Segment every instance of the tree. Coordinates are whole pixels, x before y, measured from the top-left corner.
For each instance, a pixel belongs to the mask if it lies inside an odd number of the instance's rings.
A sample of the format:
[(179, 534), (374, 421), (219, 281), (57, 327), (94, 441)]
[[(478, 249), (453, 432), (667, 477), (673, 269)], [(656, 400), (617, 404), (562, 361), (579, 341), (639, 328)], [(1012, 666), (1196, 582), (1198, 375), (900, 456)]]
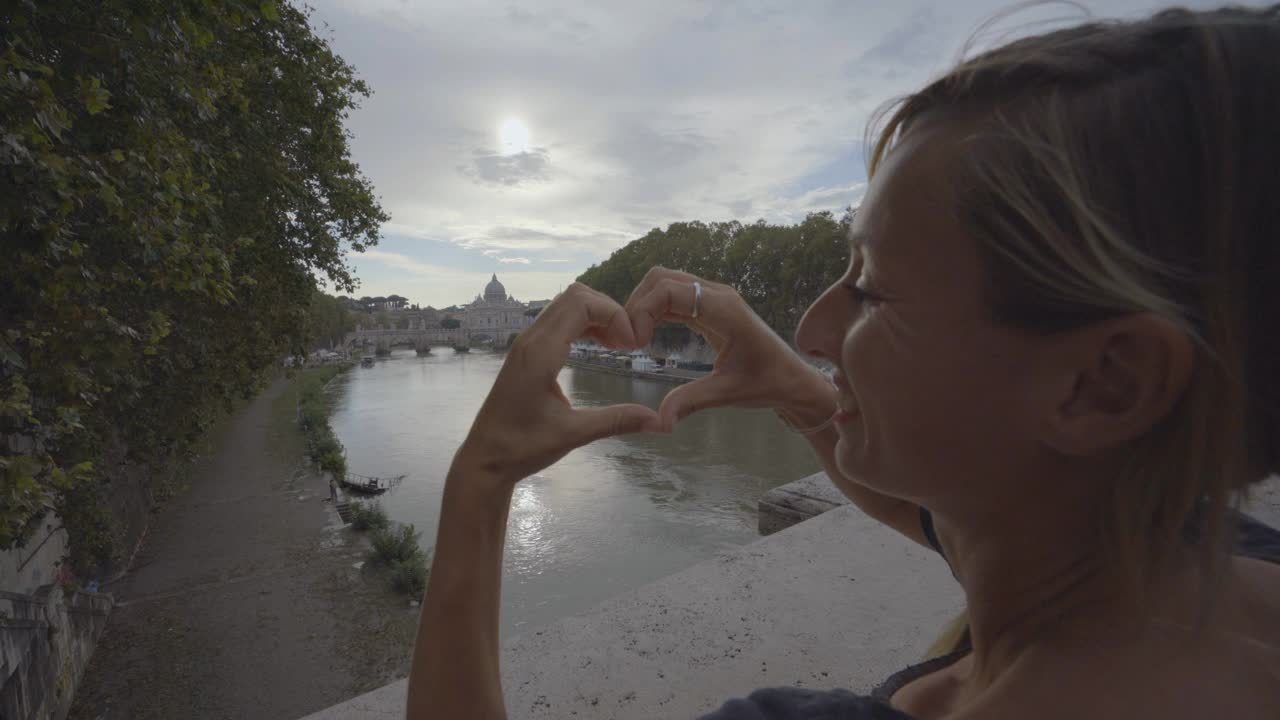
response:
[(347, 335), (355, 329), (355, 322), (350, 310), (341, 298), (335, 298), (315, 289), (312, 295), (308, 311), (306, 345), (308, 349), (329, 348), (342, 345)]
[(111, 556), (113, 520), (101, 510), (119, 471), (99, 461), (110, 448), (124, 448), (130, 461), (155, 466), (155, 478), (184, 454), (232, 399), (256, 391), (264, 368), (282, 353), (304, 347), (318, 278), (345, 293), (355, 288), (345, 253), (375, 244), (379, 225), (387, 219), (349, 154), (343, 118), (369, 90), (311, 29), (306, 12), (284, 2), (232, 0), (164, 3), (123, 0), (30, 0), (7, 5), (0, 74), (0, 224), (4, 260), (0, 268), (0, 549), (23, 543), (37, 518), (56, 508), (71, 533), (73, 559), (101, 561)]
[[(733, 286), (763, 319), (780, 334), (790, 338), (805, 308), (842, 274), (848, 262), (848, 229), (854, 210), (848, 209), (839, 221), (829, 212), (812, 213), (797, 225), (772, 225), (761, 220), (747, 226), (737, 222), (713, 223), (691, 222), (671, 223), (665, 230), (656, 228), (613, 253), (606, 261), (588, 268), (577, 280), (623, 302), (651, 267), (661, 265), (680, 269)], [(686, 328), (668, 325), (659, 327), (654, 342), (665, 347), (679, 347), (687, 344), (691, 336)]]
[(445, 317), (440, 322), (440, 326), (444, 329), (456, 329), (461, 327), (461, 322), (453, 317)]

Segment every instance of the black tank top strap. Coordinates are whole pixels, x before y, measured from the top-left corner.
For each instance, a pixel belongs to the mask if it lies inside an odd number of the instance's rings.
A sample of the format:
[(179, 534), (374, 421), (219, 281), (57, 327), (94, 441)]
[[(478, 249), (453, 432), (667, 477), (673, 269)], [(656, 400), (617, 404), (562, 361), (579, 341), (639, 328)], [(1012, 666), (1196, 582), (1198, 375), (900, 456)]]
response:
[(931, 512), (922, 506), (920, 508), (920, 521), (922, 530), (931, 547), (945, 558), (945, 553), (942, 548), (934, 526)]

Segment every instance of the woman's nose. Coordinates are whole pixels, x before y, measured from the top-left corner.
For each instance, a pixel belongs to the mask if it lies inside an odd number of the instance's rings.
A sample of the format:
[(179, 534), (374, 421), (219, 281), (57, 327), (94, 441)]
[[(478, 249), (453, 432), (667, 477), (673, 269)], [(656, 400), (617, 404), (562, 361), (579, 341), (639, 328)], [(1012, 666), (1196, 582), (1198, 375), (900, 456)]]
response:
[(834, 285), (829, 288), (807, 309), (798, 326), (795, 337), (796, 346), (801, 353), (831, 362), (838, 362), (841, 341), (844, 329), (844, 320), (840, 310), (839, 285)]

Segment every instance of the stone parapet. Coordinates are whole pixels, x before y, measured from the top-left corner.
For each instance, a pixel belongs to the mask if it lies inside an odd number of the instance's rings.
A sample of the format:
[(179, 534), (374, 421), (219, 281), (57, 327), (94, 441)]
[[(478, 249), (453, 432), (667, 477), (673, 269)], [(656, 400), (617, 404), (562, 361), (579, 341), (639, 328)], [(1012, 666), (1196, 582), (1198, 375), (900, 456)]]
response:
[(766, 536), (851, 502), (836, 488), (825, 473), (820, 472), (770, 490), (758, 502), (758, 533)]
[[(569, 717), (631, 719), (698, 717), (728, 699), (765, 686), (843, 687), (865, 692), (893, 672), (920, 659), (940, 627), (958, 611), (963, 599), (943, 560), (851, 506), (839, 508), (604, 603), (584, 615), (569, 618), (509, 640), (503, 649), (502, 666), (508, 713), (513, 720), (536, 720)], [(406, 684), (403, 680), (310, 716), (306, 720), (387, 720), (403, 718)]]
[[(964, 596), (942, 559), (852, 507), (821, 472), (769, 492), (760, 503), (760, 532), (768, 536), (600, 605), (589, 612), (513, 638), (503, 647), (502, 666), (508, 713), (511, 720), (538, 720), (569, 717), (630, 719), (696, 717), (758, 687), (788, 685), (867, 691), (895, 671), (920, 659), (940, 628), (960, 611)], [(406, 681), (402, 680), (309, 716), (305, 720), (398, 720), (404, 716)], [(1245, 511), (1274, 526), (1280, 526), (1280, 479), (1273, 478), (1257, 487)]]

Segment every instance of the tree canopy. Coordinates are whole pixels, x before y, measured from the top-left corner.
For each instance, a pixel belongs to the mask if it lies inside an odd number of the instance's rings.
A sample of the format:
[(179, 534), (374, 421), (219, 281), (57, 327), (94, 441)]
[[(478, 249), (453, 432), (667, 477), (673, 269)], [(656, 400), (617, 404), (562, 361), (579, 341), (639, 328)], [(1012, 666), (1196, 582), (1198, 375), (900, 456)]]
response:
[(67, 518), (92, 514), (101, 493), (109, 493), (113, 469), (94, 463), (108, 447), (124, 447), (133, 462), (161, 466), (180, 456), (232, 399), (255, 391), (265, 367), (287, 350), (302, 350), (318, 278), (347, 293), (356, 285), (344, 253), (374, 244), (385, 215), (350, 155), (343, 119), (369, 89), (311, 28), (305, 11), (280, 1), (19, 0), (0, 10), (6, 33), (0, 40), (0, 225), (4, 259), (0, 270), (0, 549), (23, 543), (34, 521), (50, 508), (60, 510), (72, 533), (73, 548), (102, 560), (111, 543), (83, 534), (110, 521), (101, 517), (73, 526)]
[(324, 348), (328, 349), (342, 345), (348, 333), (356, 330), (356, 322), (349, 307), (341, 298), (330, 296), (315, 289), (308, 311), (306, 334), (305, 338), (308, 349)]
[(854, 210), (848, 210), (839, 220), (830, 212), (812, 213), (796, 225), (773, 225), (761, 220), (747, 226), (738, 222), (674, 222), (664, 230), (656, 228), (613, 253), (606, 261), (592, 266), (577, 279), (623, 303), (646, 273), (656, 265), (677, 269), (733, 286), (772, 329), (789, 338), (809, 304), (842, 275), (849, 261), (848, 232)]

